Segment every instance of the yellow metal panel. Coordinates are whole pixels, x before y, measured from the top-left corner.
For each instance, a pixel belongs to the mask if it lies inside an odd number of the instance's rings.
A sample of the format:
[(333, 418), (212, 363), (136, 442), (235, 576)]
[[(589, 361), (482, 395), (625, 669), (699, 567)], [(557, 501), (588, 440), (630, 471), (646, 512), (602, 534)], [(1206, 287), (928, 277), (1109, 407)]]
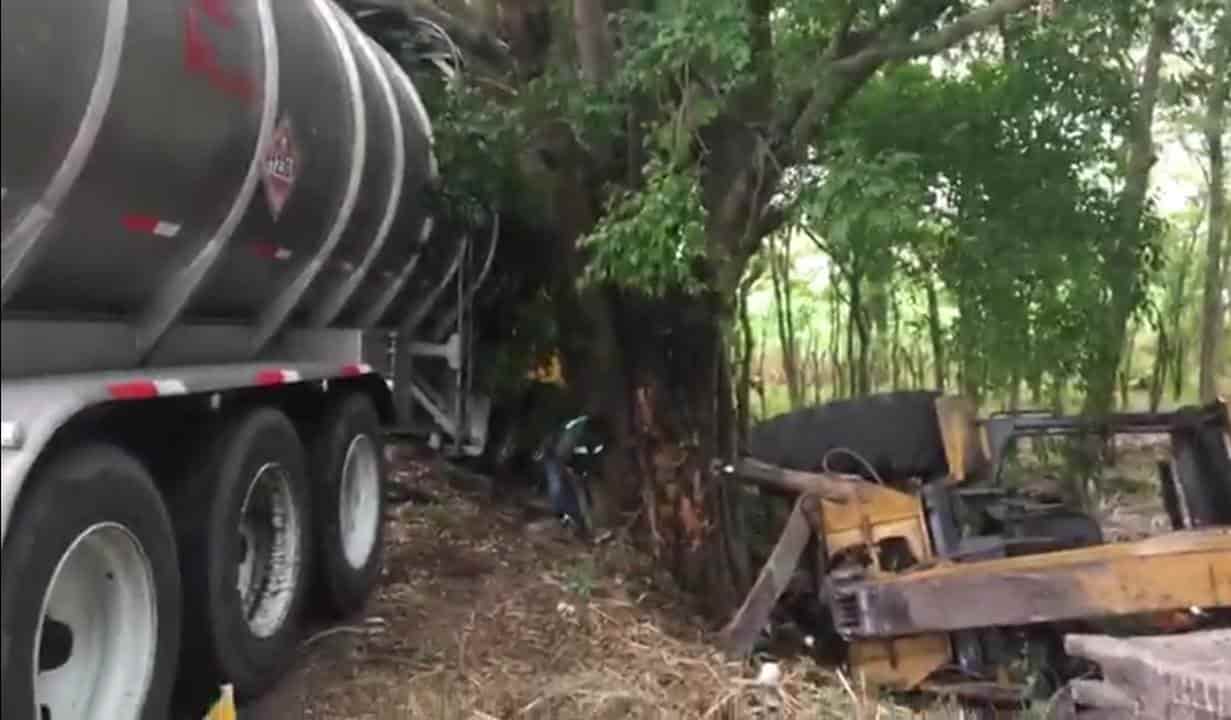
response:
[(938, 422), (949, 471), (948, 484), (958, 484), (967, 480), (983, 469), (989, 462), (980, 429), (976, 421), (976, 410), (974, 404), (967, 398), (955, 396), (942, 396), (935, 400)]
[(840, 503), (821, 501), (822, 517), (826, 534), (835, 533), (863, 527), (866, 522), (873, 525), (920, 517), (922, 513), (922, 505), (917, 497), (875, 484), (864, 482), (859, 485), (856, 502)]
[(1173, 532), (1135, 542), (1113, 543), (1069, 550), (966, 563), (947, 563), (901, 578), (913, 581), (925, 578), (935, 578), (954, 575), (1054, 568), (1060, 566), (1129, 558), (1158, 558), (1175, 560), (1191, 554), (1199, 554), (1221, 559), (1219, 566), (1225, 568), (1225, 562), (1231, 561), (1231, 527), (1217, 527)]
[(1231, 527), (1174, 533), (1133, 543), (1122, 543), (1058, 552), (940, 566), (916, 572), (874, 576), (840, 592), (860, 596), (861, 616), (851, 630), (869, 637), (888, 637), (983, 627), (1138, 614), (1189, 608), (1231, 606)]
[(927, 533), (924, 512), (920, 498), (884, 486), (864, 482), (859, 484), (854, 502), (838, 503), (824, 500), (820, 502), (821, 526), (825, 531), (825, 546), (830, 557), (855, 546), (869, 546), (890, 538), (903, 538), (918, 562), (932, 559), (932, 549)]
[(849, 646), (848, 657), (856, 677), (862, 676), (868, 685), (895, 690), (907, 690), (915, 688), (930, 675), (948, 664), (951, 658), (950, 643), (946, 634), (928, 634), (893, 639), (889, 641), (855, 641)]

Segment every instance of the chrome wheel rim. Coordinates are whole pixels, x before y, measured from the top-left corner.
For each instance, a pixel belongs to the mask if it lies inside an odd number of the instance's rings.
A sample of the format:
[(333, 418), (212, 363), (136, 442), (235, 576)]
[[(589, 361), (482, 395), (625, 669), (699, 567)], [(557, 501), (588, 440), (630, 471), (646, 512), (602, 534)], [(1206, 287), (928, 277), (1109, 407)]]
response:
[(157, 650), (157, 600), (152, 567), (140, 542), (126, 527), (112, 522), (94, 524), (76, 537), (57, 564), (43, 598), (38, 629), (35, 635), (33, 664), (35, 717), (44, 720), (113, 720), (139, 717), (151, 685)]
[(375, 442), (365, 433), (354, 437), (348, 447), (343, 464), (339, 498), (339, 525), (343, 554), (348, 564), (355, 569), (363, 568), (370, 558), (376, 543), (380, 520), (380, 464)]
[(240, 538), (236, 585), (245, 619), (252, 633), (261, 638), (270, 637), (282, 627), (290, 613), (298, 581), (298, 569), (302, 561), (302, 550), (300, 542), (300, 519), (293, 500), (289, 470), (277, 463), (266, 463), (254, 474), (243, 503), (238, 531)]

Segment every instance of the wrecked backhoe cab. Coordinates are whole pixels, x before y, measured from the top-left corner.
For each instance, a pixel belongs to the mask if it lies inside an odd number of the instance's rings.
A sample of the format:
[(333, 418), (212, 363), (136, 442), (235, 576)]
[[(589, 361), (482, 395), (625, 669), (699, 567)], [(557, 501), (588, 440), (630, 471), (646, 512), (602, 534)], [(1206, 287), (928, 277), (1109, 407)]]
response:
[[(813, 579), (838, 636), (847, 643), (846, 662), (869, 685), (893, 691), (945, 695), (970, 702), (1013, 705), (1051, 693), (1079, 670), (1063, 651), (1063, 634), (1114, 617), (1120, 625), (1146, 632), (1195, 626), (1214, 609), (1231, 606), (1231, 424), (1225, 402), (1167, 413), (1123, 413), (1096, 420), (1034, 412), (975, 417), (972, 404), (961, 398), (934, 396), (934, 413), (948, 471), (931, 477), (884, 477), (865, 459), (863, 477), (829, 471), (800, 471), (747, 458), (730, 471), (750, 482), (800, 495), (778, 543), (743, 607), (723, 632), (729, 648), (746, 653), (811, 542), (815, 543)], [(1168, 459), (1159, 463), (1160, 486), (1173, 531), (1138, 541), (1104, 544), (1098, 521), (1056, 499), (1018, 492), (1000, 482), (1009, 448), (1017, 438), (1045, 436), (1104, 437), (1126, 434), (1166, 434), (1172, 442)]]

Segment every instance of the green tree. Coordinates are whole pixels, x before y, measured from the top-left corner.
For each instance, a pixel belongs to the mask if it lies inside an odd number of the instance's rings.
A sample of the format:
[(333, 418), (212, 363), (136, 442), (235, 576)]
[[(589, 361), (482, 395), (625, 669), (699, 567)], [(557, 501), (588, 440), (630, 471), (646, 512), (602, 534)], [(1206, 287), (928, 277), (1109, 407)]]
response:
[[(610, 419), (621, 452), (611, 453), (609, 476), (620, 500), (639, 500), (658, 558), (682, 583), (720, 611), (730, 607), (748, 578), (742, 544), (733, 536), (726, 490), (710, 473), (711, 459), (732, 454), (737, 433), (728, 353), (742, 283), (767, 234), (799, 219), (815, 225), (816, 233), (839, 258), (852, 311), (846, 322), (860, 340), (852, 383), (864, 392), (872, 385), (873, 328), (889, 328), (891, 270), (910, 263), (940, 275), (970, 321), (980, 318), (976, 300), (991, 292), (953, 279), (979, 267), (957, 246), (993, 237), (1006, 220), (988, 221), (975, 203), (956, 221), (926, 207), (927, 180), (942, 176), (923, 168), (902, 169), (905, 182), (872, 182), (918, 161), (907, 148), (863, 149), (843, 127), (868, 118), (859, 95), (875, 79), (914, 69), (914, 60), (946, 51), (1003, 22), (1029, 36), (1042, 21), (1014, 19), (1032, 0), (993, 0), (973, 4), (948, 0), (743, 0), (557, 3), (509, 0), (489, 3), (478, 13), (459, 3), (409, 5), (449, 32), (462, 51), (461, 81), (442, 85), (429, 101), (436, 110), (438, 142), (451, 189), (533, 217), (548, 246), (554, 279), (549, 283), (568, 378), (590, 407)], [(875, 202), (908, 197), (912, 213), (875, 207)], [(972, 348), (962, 364), (968, 377), (979, 361)], [(918, 217), (930, 218), (940, 231), (920, 233)], [(866, 167), (879, 168), (867, 182), (857, 174)], [(882, 236), (914, 238), (901, 247)], [(965, 337), (973, 349), (984, 339)]]

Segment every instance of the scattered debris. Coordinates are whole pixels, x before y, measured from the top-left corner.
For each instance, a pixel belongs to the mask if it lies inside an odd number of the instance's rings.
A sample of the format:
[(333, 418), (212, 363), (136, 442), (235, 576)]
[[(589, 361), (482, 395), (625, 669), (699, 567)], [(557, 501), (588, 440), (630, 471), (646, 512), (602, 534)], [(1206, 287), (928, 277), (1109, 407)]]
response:
[[(712, 720), (799, 718), (841, 720), (852, 717), (852, 702), (831, 673), (817, 668), (809, 659), (775, 658), (758, 665), (726, 659), (714, 645), (714, 633), (699, 622), (689, 601), (670, 587), (652, 582), (651, 560), (631, 545), (627, 533), (617, 530), (599, 546), (527, 532), (521, 510), (512, 504), (482, 504), (487, 500), (460, 491), (429, 471), (406, 467), (403, 459), (397, 469), (403, 482), (438, 499), (431, 506), (409, 503), (388, 509), (386, 576), (364, 620), (319, 633), (305, 646), (303, 664), (255, 708), (242, 708), (239, 717), (266, 720), (364, 719), (487, 720), (585, 719)], [(458, 573), (457, 563), (485, 566), (483, 575)]]

